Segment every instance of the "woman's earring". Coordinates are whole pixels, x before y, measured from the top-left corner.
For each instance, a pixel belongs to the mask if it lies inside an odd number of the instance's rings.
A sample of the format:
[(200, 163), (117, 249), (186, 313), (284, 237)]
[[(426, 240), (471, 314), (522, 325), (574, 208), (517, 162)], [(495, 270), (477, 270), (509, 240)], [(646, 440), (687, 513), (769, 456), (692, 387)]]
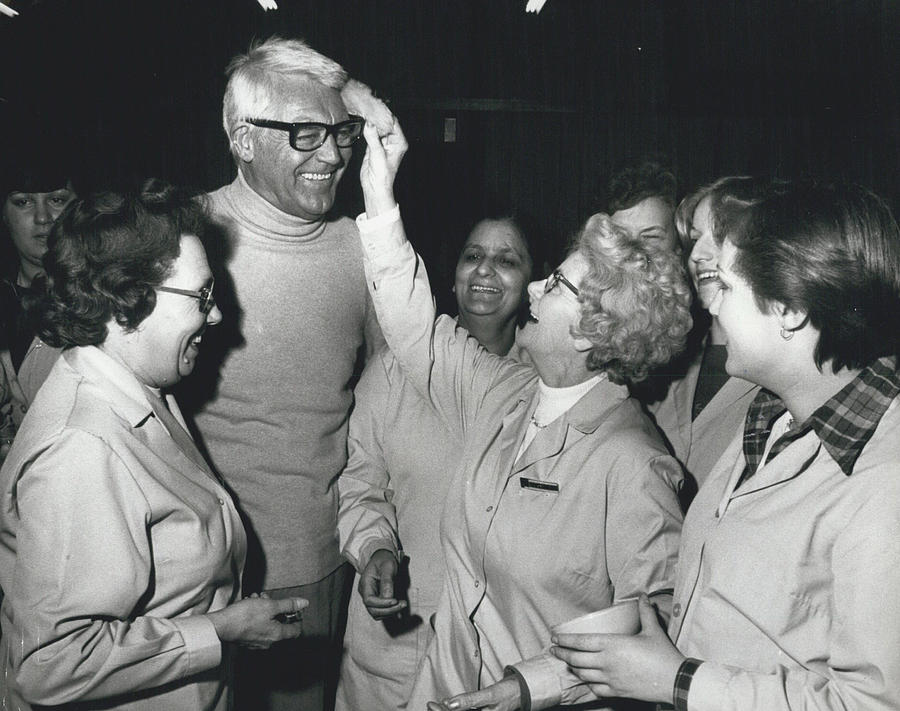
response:
[(791, 340), (794, 336), (795, 332), (793, 330), (789, 330), (782, 326), (780, 333), (783, 340), (787, 341)]

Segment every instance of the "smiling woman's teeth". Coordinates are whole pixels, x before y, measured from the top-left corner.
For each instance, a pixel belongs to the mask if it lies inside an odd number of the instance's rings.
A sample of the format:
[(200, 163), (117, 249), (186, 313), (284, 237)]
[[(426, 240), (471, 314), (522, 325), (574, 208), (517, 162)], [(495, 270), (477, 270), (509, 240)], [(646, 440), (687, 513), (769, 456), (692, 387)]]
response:
[(470, 290), (475, 291), (489, 293), (499, 293), (499, 289), (492, 287), (485, 286), (479, 285), (471, 285)]

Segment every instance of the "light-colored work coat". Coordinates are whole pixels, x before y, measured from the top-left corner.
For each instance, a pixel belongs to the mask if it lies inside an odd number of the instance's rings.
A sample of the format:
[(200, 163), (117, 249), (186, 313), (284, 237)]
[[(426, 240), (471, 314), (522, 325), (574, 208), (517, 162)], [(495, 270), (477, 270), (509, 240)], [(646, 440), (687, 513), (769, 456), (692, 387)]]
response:
[(734, 377), (729, 378), (694, 420), (692, 416), (693, 401), (699, 377), (703, 352), (689, 366), (684, 377), (671, 383), (665, 398), (649, 408), (661, 430), (667, 439), (675, 456), (694, 479), (698, 489), (703, 485), (716, 463), (731, 441), (736, 431), (743, 426), (745, 415), (759, 388), (750, 382)]
[(894, 400), (855, 464), (852, 475), (847, 477), (812, 430), (790, 445), (736, 489), (744, 464), (739, 431), (686, 516), (678, 569), (678, 577), (669, 634), (682, 653), (704, 660), (692, 681), (688, 701), (691, 711), (746, 709), (823, 711), (852, 709), (882, 711), (900, 709), (900, 608), (895, 597), (900, 585), (900, 401)]
[(517, 455), (537, 403), (538, 376), (532, 367), (489, 354), (450, 319), (441, 316), (436, 322), (426, 275), (396, 222), (390, 239), (363, 237), (373, 298), (385, 338), (410, 379), (463, 441), (461, 469), (450, 486), (441, 525), (447, 579), (435, 621), (435, 635), (418, 676), (408, 708), (424, 708), (425, 702), (491, 684), (502, 678), (504, 666), (538, 654), (547, 646), (552, 625), (612, 604), (613, 600), (671, 587), (681, 519), (676, 492), (682, 478), (679, 464), (668, 455), (658, 433), (623, 386), (601, 381), (561, 417), (540, 431), (518, 460)]
[[(0, 709), (29, 711), (25, 699), (50, 706), (76, 703), (78, 708), (129, 711), (224, 711), (228, 706), (228, 673), (223, 646), (208, 615), (238, 599), (247, 543), (242, 522), (228, 492), (215, 478), (195, 448), (183, 449), (155, 413), (142, 386), (129, 370), (94, 346), (69, 348), (58, 358), (22, 424), (0, 476), (0, 583), (6, 594), (0, 612), (3, 636), (0, 642)], [(173, 397), (166, 398), (174, 423), (185, 424)]]

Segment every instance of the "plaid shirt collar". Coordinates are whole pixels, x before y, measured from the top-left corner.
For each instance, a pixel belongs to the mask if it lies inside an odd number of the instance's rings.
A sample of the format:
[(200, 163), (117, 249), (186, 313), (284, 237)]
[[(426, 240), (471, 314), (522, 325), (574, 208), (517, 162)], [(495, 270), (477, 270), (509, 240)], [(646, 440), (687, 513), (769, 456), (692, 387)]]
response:
[[(826, 449), (847, 476), (852, 474), (855, 463), (893, 400), (900, 392), (900, 374), (895, 357), (882, 357), (861, 371), (858, 376), (814, 412), (802, 426), (790, 429), (773, 446), (769, 455), (769, 461), (795, 440), (813, 429)], [(762, 389), (751, 405), (746, 418), (743, 442), (743, 449), (746, 463), (741, 483), (755, 474), (760, 464), (773, 423), (787, 410), (780, 398), (769, 391)]]

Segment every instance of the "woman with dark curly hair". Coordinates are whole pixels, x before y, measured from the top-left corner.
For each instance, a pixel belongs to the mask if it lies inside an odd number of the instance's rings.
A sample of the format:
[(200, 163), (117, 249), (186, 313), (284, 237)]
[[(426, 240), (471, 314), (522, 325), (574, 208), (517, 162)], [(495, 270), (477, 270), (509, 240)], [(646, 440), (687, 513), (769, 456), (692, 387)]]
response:
[(26, 416), (0, 473), (0, 584), (6, 593), (0, 612), (0, 702), (4, 708), (28, 711), (28, 704), (55, 705), (77, 703), (79, 709), (215, 710), (227, 708), (228, 696), (224, 641), (260, 647), (301, 633), (299, 621), (283, 624), (275, 617), (302, 609), (304, 600), (238, 599), (246, 545), (241, 521), (231, 499), (189, 437), (176, 402), (165, 391), (193, 370), (204, 330), (222, 319), (214, 300), (212, 276), (202, 242), (202, 210), (169, 186), (149, 182), (139, 196), (104, 193), (71, 203), (52, 230), (45, 262), (46, 292), (35, 306), (38, 335), (62, 352)]
[[(427, 702), (500, 682), (506, 666), (537, 656), (549, 643), (551, 626), (644, 592), (654, 595), (670, 592), (682, 518), (676, 494), (682, 474), (637, 402), (630, 398), (626, 385), (677, 354), (690, 327), (690, 293), (679, 257), (667, 250), (652, 248), (620, 231), (605, 215), (594, 215), (582, 229), (568, 258), (546, 279), (529, 284), (530, 316), (516, 340), (532, 362), (526, 365), (489, 353), (448, 317), (436, 319), (425, 271), (406, 239), (390, 185), (406, 143), (395, 123), (394, 133), (380, 140), (370, 125), (364, 130), (370, 148), (361, 170), (368, 218), (360, 220), (370, 288), (384, 335), (405, 374), (463, 443), (457, 462), (447, 463), (451, 483), (440, 522), (447, 579), (434, 621), (435, 632), (406, 708), (423, 710)], [(548, 655), (517, 667), (530, 697), (572, 702), (579, 694), (563, 664)], [(514, 680), (501, 687), (520, 703), (520, 685)]]

